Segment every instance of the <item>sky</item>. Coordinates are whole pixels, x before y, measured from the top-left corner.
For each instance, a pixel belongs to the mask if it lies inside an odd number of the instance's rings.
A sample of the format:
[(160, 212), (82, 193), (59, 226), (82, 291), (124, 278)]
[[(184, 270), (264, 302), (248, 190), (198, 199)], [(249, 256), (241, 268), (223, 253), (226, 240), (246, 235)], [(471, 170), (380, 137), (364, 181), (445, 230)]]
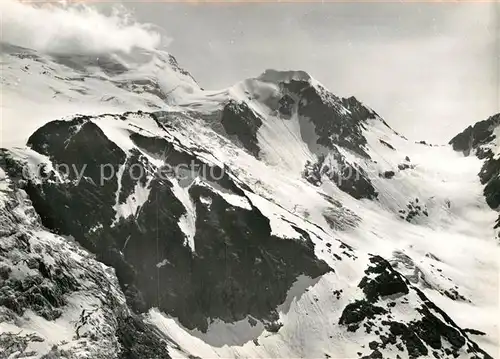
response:
[(371, 107), (395, 128), (410, 138), (427, 140), (441, 143), (447, 141), (470, 124), (482, 120), (499, 111), (499, 50), (500, 18), (499, 3), (388, 3), (242, 4), (193, 4), (125, 3), (140, 22), (149, 22), (159, 26), (170, 39), (168, 49), (205, 89), (217, 89), (229, 86), (246, 78), (255, 77), (268, 68), (288, 70), (305, 70), (337, 95), (344, 97), (353, 95)]

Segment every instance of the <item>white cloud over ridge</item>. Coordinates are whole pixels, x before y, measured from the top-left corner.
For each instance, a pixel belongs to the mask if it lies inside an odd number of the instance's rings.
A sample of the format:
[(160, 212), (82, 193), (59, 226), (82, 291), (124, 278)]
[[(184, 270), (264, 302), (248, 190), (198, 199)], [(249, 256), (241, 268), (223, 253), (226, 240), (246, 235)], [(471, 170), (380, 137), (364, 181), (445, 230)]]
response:
[(0, 12), (2, 24), (1, 40), (8, 43), (37, 50), (42, 52), (56, 54), (75, 54), (88, 55), (118, 52), (130, 53), (134, 48), (152, 50), (160, 46), (162, 39), (160, 34), (150, 25), (135, 22), (129, 14), (123, 10), (116, 9), (108, 15), (104, 14), (93, 8), (82, 5), (75, 6), (53, 5), (37, 5), (24, 3), (14, 0), (1, 0), (0, 5)]

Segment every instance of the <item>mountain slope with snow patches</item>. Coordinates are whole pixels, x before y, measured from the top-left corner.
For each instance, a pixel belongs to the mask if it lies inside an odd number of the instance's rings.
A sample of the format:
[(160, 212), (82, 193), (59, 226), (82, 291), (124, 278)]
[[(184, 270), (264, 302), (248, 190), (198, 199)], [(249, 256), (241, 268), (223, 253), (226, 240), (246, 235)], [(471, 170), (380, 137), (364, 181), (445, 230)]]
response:
[[(493, 143), (496, 120), (487, 126), (489, 133), (483, 137), (483, 124), (452, 141), (452, 146), (414, 143), (392, 130), (377, 113), (353, 97), (339, 98), (305, 72), (268, 70), (261, 75), (219, 91), (203, 91), (171, 55), (156, 50), (140, 51), (140, 55), (53, 55), (4, 43), (2, 47), (2, 112), (1, 193), (2, 234), (1, 243), (0, 346), (8, 358), (53, 356), (64, 358), (260, 357), (479, 358), (498, 356), (498, 243), (495, 237), (497, 158)], [(466, 156), (454, 150), (475, 151), (478, 157)]]
[[(19, 179), (8, 175), (2, 170), (0, 174), (0, 218), (1, 230), (0, 253), (0, 357), (5, 358), (67, 358), (92, 358), (133, 357), (142, 356), (168, 359), (166, 340), (157, 334), (154, 326), (144, 324), (141, 318), (130, 311), (118, 283), (114, 270), (102, 264), (70, 238), (61, 236), (44, 228), (26, 192), (18, 187)], [(2, 160), (2, 167), (9, 167)]]

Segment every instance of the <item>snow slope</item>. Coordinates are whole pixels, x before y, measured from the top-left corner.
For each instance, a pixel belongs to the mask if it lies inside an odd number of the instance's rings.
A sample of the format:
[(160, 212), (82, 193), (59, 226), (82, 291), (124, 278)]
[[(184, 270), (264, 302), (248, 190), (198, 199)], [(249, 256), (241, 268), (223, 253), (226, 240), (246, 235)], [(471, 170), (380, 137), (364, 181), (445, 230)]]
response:
[[(48, 55), (29, 49), (5, 43), (0, 43), (2, 70), (1, 76), (2, 90), (2, 135), (1, 140), (4, 147), (24, 145), (29, 135), (41, 125), (53, 119), (78, 114), (97, 115), (103, 113), (118, 113), (131, 110), (161, 109), (168, 102), (175, 102), (177, 97), (185, 93), (200, 91), (198, 86), (189, 74), (178, 66), (175, 58), (165, 52), (154, 50), (138, 50), (132, 55), (115, 54), (97, 55)], [(21, 118), (23, 125), (21, 130), (18, 125)]]

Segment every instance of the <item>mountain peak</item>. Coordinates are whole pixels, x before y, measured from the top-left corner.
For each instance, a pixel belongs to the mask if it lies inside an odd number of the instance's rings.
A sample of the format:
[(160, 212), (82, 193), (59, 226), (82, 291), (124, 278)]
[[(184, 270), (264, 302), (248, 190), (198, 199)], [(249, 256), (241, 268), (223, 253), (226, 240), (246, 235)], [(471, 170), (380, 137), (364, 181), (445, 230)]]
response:
[(279, 83), (287, 83), (293, 81), (291, 80), (309, 82), (313, 79), (311, 75), (304, 71), (299, 70), (295, 71), (294, 70), (282, 71), (274, 69), (266, 69), (261, 75), (256, 78), (264, 82)]

